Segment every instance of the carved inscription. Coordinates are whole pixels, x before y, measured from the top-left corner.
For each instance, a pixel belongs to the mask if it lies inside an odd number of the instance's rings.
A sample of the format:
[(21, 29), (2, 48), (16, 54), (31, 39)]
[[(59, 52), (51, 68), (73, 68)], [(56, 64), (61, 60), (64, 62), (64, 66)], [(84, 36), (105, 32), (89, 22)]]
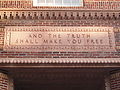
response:
[[(107, 38), (104, 39), (105, 36), (106, 38), (107, 34), (107, 33), (100, 32), (98, 36), (97, 37), (97, 33), (87, 32), (81, 32), (77, 34), (78, 33), (63, 32), (65, 33), (53, 32), (49, 33), (39, 32), (24, 32), (26, 33), (20, 32), (11, 32), (11, 41), (13, 42), (10, 42), (10, 45), (107, 45), (109, 43), (109, 39)], [(101, 37), (102, 36), (104, 37)], [(97, 38), (94, 38), (95, 37)]]
[(115, 43), (113, 30), (111, 28), (97, 27), (70, 27), (63, 27), (59, 28), (53, 27), (54, 28), (37, 27), (25, 28), (24, 26), (24, 29), (15, 27), (9, 27), (11, 28), (6, 28), (6, 36), (4, 50), (10, 50), (31, 51), (111, 51), (115, 50)]

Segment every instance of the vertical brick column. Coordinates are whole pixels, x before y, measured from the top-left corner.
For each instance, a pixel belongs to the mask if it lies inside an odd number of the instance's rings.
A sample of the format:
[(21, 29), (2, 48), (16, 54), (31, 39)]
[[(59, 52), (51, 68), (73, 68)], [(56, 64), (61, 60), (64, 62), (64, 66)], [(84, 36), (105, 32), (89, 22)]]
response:
[(111, 76), (111, 90), (120, 90), (120, 71), (118, 72), (112, 73)]
[(4, 36), (5, 32), (4, 31), (4, 27), (0, 27), (0, 50), (3, 50), (4, 40)]
[(0, 72), (0, 90), (14, 90), (13, 84), (13, 80), (8, 76), (10, 75), (5, 74)]

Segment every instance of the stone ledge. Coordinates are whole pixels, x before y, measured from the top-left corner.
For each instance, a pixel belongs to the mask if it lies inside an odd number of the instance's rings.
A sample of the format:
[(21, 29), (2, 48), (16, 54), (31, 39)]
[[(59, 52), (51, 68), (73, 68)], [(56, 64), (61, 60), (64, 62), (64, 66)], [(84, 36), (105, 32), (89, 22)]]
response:
[(51, 63), (58, 64), (88, 64), (90, 63), (95, 64), (119, 64), (120, 62), (120, 58), (51, 58), (53, 59), (49, 58), (1, 58), (0, 60), (0, 64), (53, 64)]

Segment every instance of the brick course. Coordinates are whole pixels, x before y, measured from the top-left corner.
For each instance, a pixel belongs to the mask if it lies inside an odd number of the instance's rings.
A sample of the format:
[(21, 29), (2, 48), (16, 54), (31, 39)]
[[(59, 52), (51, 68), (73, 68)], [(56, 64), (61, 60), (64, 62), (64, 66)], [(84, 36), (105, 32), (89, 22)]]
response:
[(120, 52), (9, 52), (1, 51), (0, 53), (0, 57), (3, 58), (120, 58)]

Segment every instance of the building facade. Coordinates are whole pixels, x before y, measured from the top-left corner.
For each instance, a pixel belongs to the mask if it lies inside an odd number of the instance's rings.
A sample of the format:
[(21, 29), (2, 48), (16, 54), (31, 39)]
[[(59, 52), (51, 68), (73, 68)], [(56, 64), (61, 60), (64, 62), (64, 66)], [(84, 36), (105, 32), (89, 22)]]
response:
[(33, 1), (37, 0), (0, 0), (0, 90), (55, 90), (53, 89), (62, 90), (74, 90), (108, 90), (120, 90), (120, 10), (120, 0), (84, 0), (80, 2), (80, 6), (61, 6), (53, 5), (45, 6), (33, 5)]

